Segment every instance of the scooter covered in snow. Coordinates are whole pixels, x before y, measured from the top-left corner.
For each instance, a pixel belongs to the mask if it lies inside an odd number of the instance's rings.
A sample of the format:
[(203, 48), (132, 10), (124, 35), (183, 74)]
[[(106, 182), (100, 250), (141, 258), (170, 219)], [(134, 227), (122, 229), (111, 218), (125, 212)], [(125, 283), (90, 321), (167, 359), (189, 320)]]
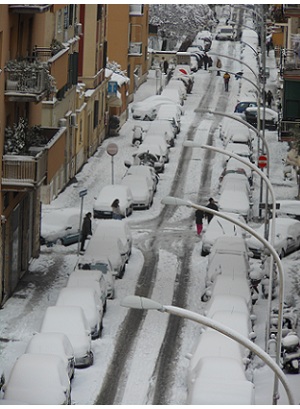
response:
[(133, 130), (132, 145), (137, 147), (142, 143), (143, 139), (143, 133), (144, 131), (142, 127), (138, 126), (134, 126)]
[(294, 374), (298, 374), (300, 369), (300, 342), (299, 338), (295, 332), (289, 332), (282, 340), (282, 363), (283, 369), (288, 373)]

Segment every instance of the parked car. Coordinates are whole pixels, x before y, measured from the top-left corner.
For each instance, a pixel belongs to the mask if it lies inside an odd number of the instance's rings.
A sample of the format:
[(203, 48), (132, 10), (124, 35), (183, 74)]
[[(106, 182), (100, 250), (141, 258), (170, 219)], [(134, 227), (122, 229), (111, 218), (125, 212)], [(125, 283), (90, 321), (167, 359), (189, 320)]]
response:
[[(260, 108), (261, 128), (263, 125), (263, 110), (265, 110), (265, 128), (269, 130), (276, 130), (278, 125), (278, 112), (275, 111), (269, 108), (263, 107)], [(256, 107), (250, 107), (252, 108), (247, 108), (244, 112), (245, 120), (252, 125), (256, 127), (257, 125), (257, 116), (258, 108)]]
[(75, 360), (75, 367), (86, 367), (93, 364), (93, 353), (91, 347), (91, 332), (89, 324), (82, 308), (77, 306), (60, 307), (58, 306), (51, 306), (46, 309), (40, 331), (41, 333), (58, 332), (64, 333), (69, 339), (73, 348)]
[(248, 306), (244, 298), (238, 295), (226, 295), (222, 294), (216, 295), (213, 294), (207, 304), (207, 307), (205, 311), (205, 316), (209, 316), (209, 317), (213, 316), (215, 312), (220, 311), (227, 311), (240, 312), (246, 314), (250, 313)]
[(161, 146), (156, 144), (142, 143), (138, 148), (132, 155), (134, 159), (134, 165), (147, 165), (153, 167), (157, 173), (163, 173), (165, 168), (165, 163), (167, 162), (167, 158), (165, 156), (166, 152), (162, 150)]
[(103, 305), (101, 301), (100, 303), (99, 296), (95, 289), (89, 286), (83, 287), (67, 286), (69, 287), (62, 288), (59, 293), (58, 298), (56, 302), (56, 306), (62, 307), (69, 306), (77, 306), (81, 307), (86, 317), (90, 327), (91, 337), (93, 339), (100, 338), (103, 327)]
[(298, 200), (277, 200), (276, 202), (279, 206), (279, 208), (276, 213), (279, 217), (286, 216), (296, 219), (296, 220), (300, 220), (300, 201)]
[(199, 361), (193, 378), (188, 385), (187, 405), (255, 405), (255, 393), (253, 383), (247, 380), (242, 363), (233, 358), (208, 356), (210, 357), (204, 357)]
[(141, 146), (143, 147), (140, 149), (144, 149), (144, 147), (148, 145), (152, 146), (155, 145), (159, 147), (161, 152), (160, 154), (163, 158), (166, 164), (167, 163), (169, 162), (169, 157), (170, 145), (166, 142), (166, 138), (165, 135), (153, 134), (148, 134), (148, 132), (146, 136), (145, 136), (143, 144)]
[(180, 132), (181, 126), (181, 114), (180, 110), (177, 106), (169, 105), (162, 105), (159, 109), (156, 118), (156, 120), (160, 120), (169, 121), (174, 129), (176, 135)]
[(71, 404), (71, 390), (70, 381), (63, 362), (60, 357), (52, 354), (36, 354), (28, 353), (20, 356), (16, 361), (13, 367), (8, 380), (4, 387), (4, 399), (23, 402), (29, 405), (58, 405)]
[(257, 102), (255, 101), (251, 101), (252, 100), (248, 101), (242, 101), (240, 102), (235, 106), (234, 113), (244, 113), (245, 110), (250, 107), (257, 107)]
[(178, 81), (176, 78), (171, 78), (166, 87), (166, 89), (173, 89), (178, 90), (181, 100), (183, 101), (187, 99), (187, 91), (185, 86), (182, 81)]
[[(252, 185), (253, 179), (253, 172), (251, 168), (250, 167), (234, 158), (230, 158), (226, 164), (226, 168), (224, 172), (223, 176), (227, 173), (225, 172), (229, 172), (233, 171), (238, 173), (242, 172), (242, 173), (246, 174), (247, 177), (250, 185)], [(242, 158), (248, 161), (247, 162), (251, 163), (252, 162), (248, 159), (246, 158)]]
[[(274, 244), (273, 246), (280, 258), (282, 258), (291, 253), (292, 253), (300, 248), (300, 221), (294, 219), (286, 218), (281, 218), (277, 217), (279, 218), (275, 218), (275, 233)], [(247, 242), (250, 250), (253, 254), (253, 258), (259, 258), (263, 254), (270, 254), (269, 250), (257, 239), (253, 236), (247, 240)], [(265, 227), (263, 223), (259, 228), (255, 229), (255, 230), (260, 236), (264, 237), (264, 233)], [(269, 222), (269, 236), (268, 241), (270, 242), (273, 222), (272, 218)]]
[(122, 179), (121, 184), (129, 187), (132, 193), (133, 201), (133, 209), (136, 210), (144, 209), (148, 209), (153, 205), (153, 200), (154, 192), (146, 177), (133, 175), (127, 175)]
[[(224, 219), (216, 216), (212, 218), (212, 219), (208, 225), (206, 230), (203, 235), (202, 240), (202, 246), (201, 255), (204, 256), (208, 255), (212, 246), (217, 238), (221, 236), (235, 236), (244, 237), (244, 230), (238, 226)], [(226, 213), (226, 215), (238, 220), (243, 223), (245, 223), (245, 219), (242, 216), (235, 213)]]
[(248, 145), (241, 143), (237, 143), (229, 142), (226, 146), (226, 150), (235, 154), (242, 157), (244, 159), (249, 159), (252, 163), (253, 161), (253, 153), (251, 149), (250, 149)]
[(221, 193), (225, 190), (235, 190), (244, 191), (248, 196), (251, 200), (252, 192), (249, 181), (247, 177), (244, 172), (226, 172), (220, 184), (220, 193)]
[(142, 120), (154, 120), (157, 114), (158, 108), (162, 105), (176, 105), (176, 101), (173, 100), (168, 97), (164, 97), (161, 95), (155, 95), (144, 99), (143, 101), (137, 102), (132, 103), (131, 107), (131, 111), (133, 119)]
[[(126, 219), (119, 220), (109, 219), (103, 219), (97, 222), (97, 227), (105, 236), (109, 236), (117, 238), (121, 240), (123, 246), (126, 253), (126, 261), (128, 261), (132, 251), (132, 244), (133, 240), (131, 230), (129, 225)], [(84, 255), (87, 256), (94, 257), (96, 260), (97, 252), (97, 246), (91, 245), (89, 249), (88, 247)]]
[(89, 243), (87, 256), (94, 259), (96, 263), (98, 258), (102, 259), (104, 257), (108, 258), (110, 261), (114, 271), (116, 272), (118, 278), (122, 278), (124, 274), (126, 265), (127, 257), (126, 247), (122, 243), (121, 239), (117, 237), (106, 234), (101, 229), (101, 224), (99, 227), (97, 226)]
[[(97, 245), (93, 246), (87, 249), (84, 255), (79, 258), (78, 262), (74, 271), (82, 271), (83, 275), (89, 270), (97, 272), (101, 272), (104, 277), (106, 282), (107, 292), (107, 298), (114, 299), (115, 295), (115, 277), (117, 276), (118, 272), (115, 271), (108, 257), (103, 255), (99, 256), (97, 249)], [(101, 281), (101, 276), (98, 280)], [(92, 240), (89, 244), (94, 242)]]
[(247, 223), (251, 216), (251, 211), (253, 203), (250, 201), (249, 196), (246, 192), (242, 190), (238, 190), (224, 189), (220, 196), (218, 200), (219, 207), (219, 211), (231, 213), (236, 213), (242, 215)]
[(79, 238), (80, 220), (80, 208), (46, 209), (43, 208), (41, 222), (41, 229), (40, 244), (42, 245), (53, 246), (54, 244), (58, 244), (66, 246), (73, 244), (78, 243)]
[(65, 369), (68, 375), (70, 380), (73, 379), (75, 371), (75, 360), (73, 348), (68, 338), (65, 334), (61, 333), (36, 333), (30, 340), (26, 348), (25, 353), (34, 354), (53, 354), (59, 356), (65, 365)]
[(125, 161), (125, 165), (128, 169), (126, 173), (126, 175), (143, 175), (147, 177), (152, 184), (153, 188), (153, 191), (156, 192), (157, 190), (157, 185), (159, 181), (159, 177), (153, 168), (153, 167), (145, 165), (142, 166), (138, 165), (132, 165), (129, 161)]
[(223, 40), (223, 41), (227, 40), (231, 41), (235, 41), (237, 36), (236, 31), (232, 26), (227, 25), (225, 26), (219, 26), (216, 33), (215, 39), (218, 40)]
[(112, 209), (111, 204), (116, 198), (119, 199), (120, 210), (123, 217), (127, 217), (131, 215), (133, 210), (133, 203), (132, 194), (129, 188), (123, 185), (119, 184), (110, 184), (112, 185), (107, 185), (102, 188), (98, 196), (95, 200), (93, 208), (93, 212), (94, 218), (105, 218), (112, 219)]
[(167, 87), (165, 88), (164, 88), (161, 94), (162, 97), (169, 98), (169, 99), (175, 101), (173, 102), (179, 105), (183, 105), (184, 103), (184, 98), (181, 93), (178, 89), (172, 89)]
[(175, 143), (176, 131), (169, 121), (165, 121), (157, 119), (155, 119), (150, 125), (145, 136), (144, 141), (148, 141), (146, 140), (152, 139), (152, 136), (162, 136), (167, 144), (171, 147), (174, 147)]
[[(70, 275), (66, 287), (77, 287), (75, 288), (89, 287), (96, 291), (97, 295), (98, 295), (98, 299), (102, 305), (103, 313), (107, 312), (106, 311), (107, 305), (107, 283), (105, 279), (104, 275), (101, 271), (97, 270), (92, 270), (81, 268), (83, 269), (75, 269)], [(82, 266), (90, 269), (90, 264)]]

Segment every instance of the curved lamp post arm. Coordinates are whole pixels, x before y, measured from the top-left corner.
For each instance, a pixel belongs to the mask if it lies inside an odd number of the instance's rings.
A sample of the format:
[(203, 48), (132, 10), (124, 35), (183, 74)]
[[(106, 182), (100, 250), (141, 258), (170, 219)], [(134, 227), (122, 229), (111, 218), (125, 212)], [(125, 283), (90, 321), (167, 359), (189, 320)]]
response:
[(287, 394), (290, 406), (295, 404), (293, 396), (288, 384), (287, 378), (281, 369), (267, 353), (244, 336), (219, 322), (199, 314), (179, 307), (173, 306), (163, 305), (153, 300), (138, 296), (128, 296), (123, 299), (120, 304), (122, 307), (133, 308), (145, 310), (156, 310), (160, 312), (165, 312), (171, 315), (175, 315), (180, 317), (185, 318), (208, 327), (234, 340), (250, 350), (258, 356), (270, 367), (280, 380)]

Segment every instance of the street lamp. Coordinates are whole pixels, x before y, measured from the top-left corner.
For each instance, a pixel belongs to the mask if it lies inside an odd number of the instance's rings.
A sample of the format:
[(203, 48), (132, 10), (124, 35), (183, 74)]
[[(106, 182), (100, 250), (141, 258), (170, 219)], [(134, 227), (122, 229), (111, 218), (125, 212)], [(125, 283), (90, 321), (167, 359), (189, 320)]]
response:
[(133, 295), (125, 297), (121, 302), (120, 305), (124, 307), (145, 310), (154, 310), (182, 317), (206, 326), (234, 340), (250, 350), (262, 359), (273, 371), (280, 380), (286, 392), (290, 406), (295, 404), (293, 396), (288, 384), (287, 378), (280, 368), (267, 353), (248, 339), (239, 333), (217, 321), (214, 320), (197, 313), (175, 306), (163, 305), (153, 300), (143, 297)]
[[(271, 245), (272, 249), (270, 259), (269, 283), (268, 306), (268, 318), (266, 332), (266, 344), (269, 337), (270, 327), (272, 294), (273, 278), (273, 271), (274, 253), (276, 257), (275, 261), (281, 273), (280, 275), (279, 296), (278, 321), (278, 326), (276, 350), (276, 361), (279, 366), (280, 359), (281, 346), (282, 332), (283, 307), (284, 287), (284, 276), (281, 263), (276, 261), (279, 257), (274, 249), (275, 229), (276, 202), (274, 190), (269, 180), (262, 171), (259, 170), (258, 167), (248, 162), (238, 155), (228, 151), (218, 148), (206, 145), (202, 145), (191, 141), (184, 141), (183, 146), (188, 147), (197, 147), (218, 152), (234, 158), (245, 164), (259, 174), (266, 183), (270, 191), (272, 198), (272, 217), (271, 240)], [(278, 388), (278, 381), (275, 377), (274, 386), (274, 396), (275, 404)], [(263, 242), (268, 243), (265, 238)]]

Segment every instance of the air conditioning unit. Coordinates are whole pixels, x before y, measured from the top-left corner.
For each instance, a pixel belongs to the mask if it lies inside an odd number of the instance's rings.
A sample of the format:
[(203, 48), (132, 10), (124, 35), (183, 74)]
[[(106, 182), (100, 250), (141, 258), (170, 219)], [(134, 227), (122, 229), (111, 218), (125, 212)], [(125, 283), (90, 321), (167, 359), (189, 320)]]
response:
[(67, 119), (63, 118), (61, 118), (58, 122), (58, 126), (61, 127), (67, 127)]
[(75, 35), (78, 36), (82, 35), (82, 24), (80, 23), (76, 23), (75, 28)]

